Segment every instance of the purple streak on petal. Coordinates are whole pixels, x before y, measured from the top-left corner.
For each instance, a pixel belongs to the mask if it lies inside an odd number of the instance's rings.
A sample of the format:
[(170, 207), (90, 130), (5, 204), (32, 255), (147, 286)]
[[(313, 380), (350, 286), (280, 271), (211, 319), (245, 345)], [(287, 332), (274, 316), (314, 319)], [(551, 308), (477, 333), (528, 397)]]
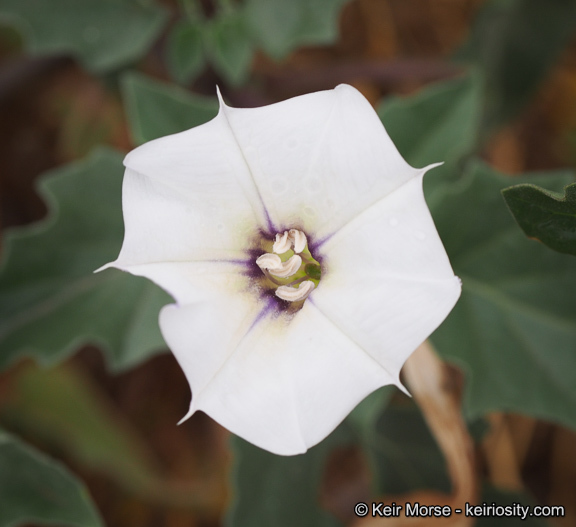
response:
[[(334, 233), (328, 235), (321, 239), (317, 240), (309, 241), (308, 245), (311, 252), (312, 253), (318, 249), (325, 243), (333, 237)], [(317, 260), (317, 258), (313, 253), (313, 255)]]
[(268, 298), (265, 305), (258, 314), (251, 325), (247, 332), (247, 334), (262, 320), (274, 310), (274, 303), (271, 298)]
[(272, 236), (277, 232), (278, 232), (275, 228), (274, 224), (271, 219), (269, 212), (266, 206), (262, 200), (262, 204), (264, 211), (264, 212), (266, 219), (267, 227), (270, 234)]

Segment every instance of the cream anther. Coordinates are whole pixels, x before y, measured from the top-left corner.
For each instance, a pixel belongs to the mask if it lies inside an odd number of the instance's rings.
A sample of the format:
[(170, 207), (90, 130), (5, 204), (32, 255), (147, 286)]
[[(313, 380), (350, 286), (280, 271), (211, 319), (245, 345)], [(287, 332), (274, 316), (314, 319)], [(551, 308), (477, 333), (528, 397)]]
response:
[(291, 242), (293, 246), (294, 253), (301, 253), (305, 249), (307, 242), (306, 236), (303, 232), (296, 229), (291, 229), (288, 234), (288, 237)]
[(284, 300), (292, 302), (296, 302), (304, 300), (312, 291), (315, 287), (314, 282), (310, 281), (304, 281), (299, 284), (297, 288), (289, 286), (281, 286), (277, 288), (275, 292), (276, 296)]
[(282, 262), (279, 256), (275, 254), (267, 253), (257, 258), (256, 263), (262, 269), (266, 269), (273, 275), (280, 278), (288, 278), (297, 272), (302, 264), (302, 260), (300, 256), (294, 255), (285, 262)]
[(262, 269), (270, 270), (273, 269), (277, 269), (281, 268), (282, 264), (280, 257), (276, 254), (266, 253), (257, 258), (256, 261), (257, 265)]
[(302, 264), (302, 260), (300, 256), (294, 255), (286, 261), (281, 264), (280, 268), (269, 269), (270, 273), (277, 277), (283, 278), (287, 278), (291, 276), (297, 272)]
[(275, 241), (273, 245), (273, 252), (277, 254), (282, 254), (286, 252), (291, 249), (292, 242), (289, 238), (289, 234), (287, 230), (282, 234), (276, 234)]

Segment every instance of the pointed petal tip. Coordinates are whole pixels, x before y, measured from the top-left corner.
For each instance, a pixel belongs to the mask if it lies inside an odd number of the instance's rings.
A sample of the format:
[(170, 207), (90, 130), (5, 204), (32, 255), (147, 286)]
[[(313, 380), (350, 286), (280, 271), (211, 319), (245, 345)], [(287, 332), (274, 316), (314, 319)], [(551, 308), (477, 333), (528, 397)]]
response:
[(181, 425), (183, 423), (189, 419), (196, 411), (197, 409), (193, 403), (192, 402), (188, 411), (183, 418), (182, 418), (177, 422), (177, 426)]
[(396, 387), (401, 390), (404, 394), (411, 398), (412, 398), (412, 396), (408, 390), (402, 383), (399, 378), (395, 383)]
[(98, 273), (105, 270), (109, 268), (115, 267), (116, 261), (112, 261), (114, 262), (110, 262), (100, 267), (93, 271), (93, 274)]
[(436, 162), (438, 163), (433, 163), (421, 169), (420, 170), (420, 171), (423, 175), (429, 171), (446, 163), (444, 162)]
[(336, 90), (350, 90), (354, 92), (358, 92), (358, 90), (349, 84), (345, 83), (340, 83), (333, 89)]
[(227, 105), (224, 100), (220, 90), (219, 85), (216, 85), (216, 92), (219, 103), (220, 109), (227, 107)]

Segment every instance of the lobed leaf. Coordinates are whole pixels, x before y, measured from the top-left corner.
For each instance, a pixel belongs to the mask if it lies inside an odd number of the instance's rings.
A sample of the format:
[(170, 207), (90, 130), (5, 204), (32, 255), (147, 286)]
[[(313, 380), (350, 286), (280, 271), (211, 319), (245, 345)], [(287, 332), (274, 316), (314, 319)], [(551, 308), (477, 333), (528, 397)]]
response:
[(52, 0), (48, 2), (36, 0), (3, 0), (0, 6), (0, 17), (14, 23), (23, 33), (28, 51), (35, 55), (60, 54), (71, 55), (80, 60), (85, 67), (96, 73), (105, 73), (135, 61), (146, 52), (158, 36), (167, 21), (167, 12), (155, 2), (145, 1), (138, 2), (130, 0)]
[[(492, 411), (514, 411), (576, 427), (576, 337), (576, 262), (526, 239), (518, 229), (500, 196), (500, 191), (510, 185), (510, 178), (497, 173), (485, 165), (477, 163), (472, 166), (458, 183), (438, 182), (437, 199), (432, 209), (433, 216), (456, 273), (463, 281), (462, 297), (448, 318), (432, 337), (439, 352), (464, 368), (467, 375), (465, 403), (469, 414), (476, 416)], [(522, 183), (543, 184), (560, 188), (574, 179), (572, 173), (559, 173), (513, 179)]]
[(5, 237), (4, 262), (0, 276), (0, 369), (23, 357), (32, 356), (44, 364), (51, 364), (66, 358), (82, 344), (94, 343), (103, 347), (110, 366), (114, 369), (131, 367), (165, 347), (156, 322), (160, 307), (170, 302), (170, 297), (151, 282), (114, 270), (93, 274), (96, 268), (115, 258), (122, 242), (123, 231), (121, 206), (122, 154), (104, 147), (94, 152), (87, 160), (56, 169), (42, 178), (39, 189), (48, 202), (50, 212), (46, 219), (36, 224), (13, 230)]

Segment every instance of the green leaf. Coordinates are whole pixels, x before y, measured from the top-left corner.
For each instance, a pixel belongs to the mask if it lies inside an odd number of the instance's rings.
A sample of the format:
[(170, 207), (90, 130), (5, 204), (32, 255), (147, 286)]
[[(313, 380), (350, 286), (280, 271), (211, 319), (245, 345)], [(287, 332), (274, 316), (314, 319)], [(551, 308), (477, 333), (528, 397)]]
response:
[(347, 0), (316, 0), (312, 2), (305, 0), (246, 0), (246, 19), (253, 37), (270, 56), (276, 59), (283, 58), (298, 46), (328, 44), (336, 40), (338, 33), (338, 20), (340, 11)]
[[(576, 428), (576, 294), (576, 261), (554, 252), (525, 238), (518, 228), (501, 198), (500, 190), (510, 185), (511, 179), (496, 173), (484, 165), (476, 163), (458, 183), (437, 180), (436, 200), (432, 208), (433, 216), (456, 273), (463, 281), (462, 296), (449, 317), (431, 337), (437, 348), (446, 358), (463, 367), (467, 375), (466, 407), (472, 418), (490, 411), (513, 411), (559, 422)], [(564, 173), (528, 178), (513, 178), (517, 182), (537, 184), (561, 188), (574, 179), (572, 175)]]
[(202, 24), (198, 23), (192, 23), (186, 20), (180, 20), (172, 29), (169, 35), (167, 45), (167, 65), (171, 75), (176, 81), (182, 84), (186, 84), (192, 80), (201, 72), (205, 65)]
[(374, 474), (374, 491), (376, 495), (389, 494), (400, 494), (423, 488), (432, 488), (447, 492), (451, 486), (446, 471), (444, 459), (418, 408), (413, 402), (403, 399), (395, 404), (390, 404), (376, 416), (372, 429), (364, 429), (359, 439)]
[(103, 525), (85, 487), (60, 464), (28, 446), (6, 432), (0, 431), (0, 516), (0, 527), (11, 527), (31, 522), (52, 525), (60, 525), (84, 527), (98, 527)]
[(122, 155), (109, 149), (101, 149), (94, 152), (87, 160), (56, 169), (42, 178), (38, 188), (47, 201), (50, 212), (46, 219), (36, 224), (11, 231), (5, 239), (4, 252), (5, 259), (0, 278), (0, 368), (4, 368), (14, 361), (25, 356), (32, 356), (44, 364), (54, 363), (66, 357), (83, 344), (94, 343), (103, 347), (110, 366), (115, 369), (128, 368), (166, 347), (158, 329), (157, 317), (160, 307), (170, 302), (170, 297), (151, 282), (114, 270), (93, 274), (94, 270), (117, 257), (123, 238), (121, 203)]
[(36, 0), (3, 0), (0, 6), (0, 17), (15, 23), (23, 33), (29, 52), (36, 55), (57, 54), (69, 54), (79, 59), (85, 67), (96, 73), (102, 73), (116, 69), (141, 57), (149, 48), (157, 37), (167, 21), (167, 12), (156, 3), (148, 0), (52, 0), (48, 1)]
[(567, 45), (576, 27), (576, 3), (572, 0), (493, 0), (484, 5), (477, 19), (470, 38), (461, 53), (461, 57), (472, 61), (480, 67), (486, 78), (483, 129), (486, 134), (516, 115), (533, 95), (564, 47)]
[(556, 251), (567, 254), (576, 255), (576, 184), (572, 184), (566, 187), (563, 194), (557, 194), (549, 192), (534, 185), (526, 184), (514, 186), (504, 189), (502, 193), (507, 204), (519, 225), (527, 236), (538, 240)]
[(360, 402), (347, 418), (347, 422), (356, 432), (365, 437), (371, 438), (375, 432), (378, 421), (381, 415), (386, 409), (392, 397), (396, 391), (396, 386), (388, 385), (383, 387), (368, 395), (364, 400)]
[(340, 427), (328, 438), (302, 455), (286, 457), (275, 455), (260, 449), (235, 436), (232, 437), (234, 464), (232, 472), (233, 500), (224, 525), (231, 527), (247, 527), (271, 525), (279, 527), (336, 527), (341, 524), (320, 507), (319, 498), (320, 484), (327, 458), (332, 449), (348, 439), (345, 427)]
[(179, 87), (163, 83), (135, 73), (128, 73), (122, 78), (123, 96), (126, 105), (132, 138), (137, 145), (159, 137), (183, 131), (206, 122), (216, 116), (218, 109), (218, 103), (216, 98), (209, 98), (191, 94)]
[(403, 98), (395, 98), (384, 100), (379, 106), (377, 111), (383, 123), (401, 154), (412, 166), (423, 167), (436, 162), (445, 162), (444, 166), (436, 168), (429, 177), (436, 180), (442, 174), (453, 174), (458, 163), (475, 149), (477, 142), (477, 134), (481, 105), (481, 84), (478, 75), (470, 75), (465, 77), (431, 85), (414, 96)]
[(229, 13), (224, 13), (213, 19), (207, 29), (206, 37), (207, 41), (207, 50), (216, 71), (220, 74), (229, 82), (234, 85), (240, 85), (247, 79), (254, 54), (254, 44), (246, 25), (245, 18), (240, 10)]

